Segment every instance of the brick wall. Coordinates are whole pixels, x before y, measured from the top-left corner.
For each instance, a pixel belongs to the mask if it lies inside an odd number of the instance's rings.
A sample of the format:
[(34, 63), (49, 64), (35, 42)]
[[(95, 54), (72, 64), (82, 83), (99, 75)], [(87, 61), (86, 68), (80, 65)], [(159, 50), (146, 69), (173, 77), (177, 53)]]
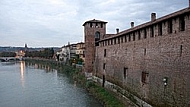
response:
[[(170, 106), (179, 106), (188, 107), (190, 104), (190, 83), (189, 79), (190, 73), (190, 17), (189, 13), (184, 14), (185, 26), (185, 31), (180, 31), (180, 22), (178, 16), (167, 19), (161, 22), (162, 28), (162, 35), (158, 37), (158, 25), (157, 23), (153, 25), (154, 33), (153, 37), (151, 37), (151, 30), (149, 26), (145, 27), (147, 31), (147, 38), (143, 39), (143, 29), (140, 30), (141, 38), (142, 39), (138, 40), (138, 34), (135, 30), (135, 39), (133, 42), (133, 37), (131, 37), (131, 41), (129, 41), (129, 36), (127, 36), (127, 42), (119, 43), (117, 38), (116, 44), (111, 45), (105, 44), (103, 45), (104, 40), (100, 42), (100, 46), (96, 47), (95, 70), (95, 74), (100, 77), (104, 74), (107, 80), (116, 84), (122, 87), (151, 104), (155, 106), (161, 106), (165, 105)], [(168, 33), (168, 21), (171, 20), (173, 24), (172, 33)], [(167, 83), (165, 86), (163, 80), (165, 78), (167, 79)], [(106, 56), (104, 55), (106, 50)]]

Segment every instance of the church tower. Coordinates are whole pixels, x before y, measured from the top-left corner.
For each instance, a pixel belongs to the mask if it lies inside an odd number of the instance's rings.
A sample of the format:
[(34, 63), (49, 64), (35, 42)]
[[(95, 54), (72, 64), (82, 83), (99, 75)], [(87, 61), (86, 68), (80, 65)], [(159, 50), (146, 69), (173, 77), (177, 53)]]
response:
[(27, 44), (25, 44), (25, 48), (24, 51), (27, 52), (28, 50)]
[(83, 25), (84, 27), (85, 44), (85, 49), (86, 47), (85, 54), (85, 72), (90, 73), (94, 72), (93, 71), (93, 66), (95, 58), (95, 50), (96, 48), (94, 47), (98, 46), (97, 41), (103, 38), (103, 37), (106, 33), (106, 24), (107, 22), (102, 21), (93, 19), (93, 20), (86, 21)]

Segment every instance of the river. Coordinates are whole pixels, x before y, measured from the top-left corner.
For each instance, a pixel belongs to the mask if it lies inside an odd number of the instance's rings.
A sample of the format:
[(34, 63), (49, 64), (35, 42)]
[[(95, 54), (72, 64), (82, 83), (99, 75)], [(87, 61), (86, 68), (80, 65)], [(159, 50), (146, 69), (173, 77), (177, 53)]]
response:
[(40, 69), (34, 66), (26, 66), (25, 61), (20, 61), (22, 62), (0, 62), (0, 107), (103, 107), (100, 103), (91, 96), (90, 96), (86, 90), (74, 84), (73, 83), (67, 76), (62, 73), (58, 73), (58, 72), (59, 71), (55, 70), (48, 71), (44, 69)]

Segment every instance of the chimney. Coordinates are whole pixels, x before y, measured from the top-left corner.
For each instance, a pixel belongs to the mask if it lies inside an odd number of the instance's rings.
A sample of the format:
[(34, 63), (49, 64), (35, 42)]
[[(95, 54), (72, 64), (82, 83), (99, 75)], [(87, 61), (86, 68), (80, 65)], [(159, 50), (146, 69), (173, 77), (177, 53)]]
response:
[(190, 0), (189, 1), (189, 9), (190, 7)]
[(151, 21), (155, 21), (156, 19), (156, 13), (151, 13)]
[(135, 27), (134, 26), (134, 22), (131, 22), (131, 28)]
[(119, 31), (119, 28), (116, 28), (116, 32), (118, 35)]

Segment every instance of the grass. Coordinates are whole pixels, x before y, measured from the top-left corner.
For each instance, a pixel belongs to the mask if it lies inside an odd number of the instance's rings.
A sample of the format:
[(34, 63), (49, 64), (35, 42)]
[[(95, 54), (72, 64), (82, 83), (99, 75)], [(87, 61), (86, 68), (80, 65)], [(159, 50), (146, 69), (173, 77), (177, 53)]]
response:
[(118, 100), (114, 95), (104, 88), (96, 84), (91, 81), (89, 82), (87, 82), (87, 88), (92, 95), (96, 98), (102, 103), (103, 103), (105, 107), (125, 107), (125, 105)]

